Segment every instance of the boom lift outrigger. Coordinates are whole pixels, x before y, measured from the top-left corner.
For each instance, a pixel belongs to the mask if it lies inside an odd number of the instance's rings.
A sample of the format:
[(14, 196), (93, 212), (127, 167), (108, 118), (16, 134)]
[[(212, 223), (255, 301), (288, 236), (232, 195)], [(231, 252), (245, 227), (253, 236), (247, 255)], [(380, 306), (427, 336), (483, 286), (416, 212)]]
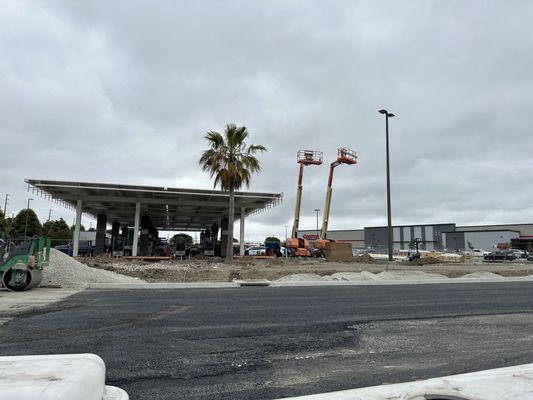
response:
[(327, 236), (332, 192), (332, 184), (334, 168), (341, 164), (346, 164), (351, 165), (357, 163), (357, 157), (355, 152), (347, 148), (343, 147), (338, 149), (337, 159), (334, 162), (330, 164), (330, 168), (324, 209), (322, 226), (319, 238), (315, 242), (315, 248), (322, 253), (328, 241)]
[(286, 242), (286, 247), (292, 250), (292, 251), (295, 256), (303, 256), (305, 257), (310, 256), (309, 245), (308, 241), (306, 239), (297, 237), (299, 225), (301, 203), (303, 188), (302, 181), (303, 183), (303, 176), (304, 166), (313, 165), (322, 165), (323, 155), (322, 151), (302, 150), (297, 151), (297, 161), (300, 165), (298, 180), (298, 186), (296, 200), (295, 213), (291, 236)]

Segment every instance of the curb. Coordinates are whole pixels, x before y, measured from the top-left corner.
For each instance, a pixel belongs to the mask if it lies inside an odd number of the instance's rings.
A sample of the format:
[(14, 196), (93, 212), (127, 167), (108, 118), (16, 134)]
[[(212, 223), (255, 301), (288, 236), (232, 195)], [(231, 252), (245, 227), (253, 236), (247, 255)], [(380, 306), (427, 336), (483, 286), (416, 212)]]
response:
[(414, 280), (365, 281), (286, 281), (282, 282), (263, 280), (249, 280), (251, 281), (238, 280), (231, 282), (202, 282), (180, 283), (176, 282), (160, 283), (98, 283), (90, 284), (87, 289), (103, 290), (120, 289), (197, 289), (206, 288), (217, 289), (221, 288), (258, 287), (310, 287), (333, 286), (380, 286), (403, 285), (450, 284), (497, 283), (533, 282), (533, 278), (520, 277), (510, 278), (503, 277), (498, 279), (486, 278), (477, 279), (475, 278), (458, 278), (436, 279)]
[(533, 278), (523, 278), (525, 277), (509, 278), (504, 277), (496, 279), (486, 278), (458, 278), (436, 279), (406, 280), (372, 281), (296, 281), (272, 282), (271, 287), (287, 287), (310, 286), (379, 286), (402, 285), (438, 284), (475, 283), (495, 283), (518, 282), (533, 282)]
[(167, 283), (98, 283), (90, 284), (86, 289), (99, 289), (97, 290), (106, 289), (179, 289), (196, 288), (194, 289), (203, 288), (237, 288), (241, 286), (236, 282), (196, 282), (186, 283), (171, 282)]
[(264, 279), (254, 279), (250, 280), (236, 280), (233, 282), (238, 283), (239, 287), (248, 286), (271, 286), (272, 282), (268, 280)]

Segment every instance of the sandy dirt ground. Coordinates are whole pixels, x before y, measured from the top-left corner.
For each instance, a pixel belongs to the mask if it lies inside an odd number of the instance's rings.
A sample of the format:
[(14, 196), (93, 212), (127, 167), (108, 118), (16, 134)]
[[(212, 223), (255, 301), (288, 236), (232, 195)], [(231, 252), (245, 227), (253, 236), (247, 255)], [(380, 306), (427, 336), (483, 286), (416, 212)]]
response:
[(273, 281), (292, 274), (315, 274), (323, 276), (341, 272), (357, 272), (368, 271), (374, 273), (386, 271), (421, 271), (431, 273), (441, 274), (451, 278), (460, 277), (473, 272), (490, 272), (505, 276), (524, 276), (533, 275), (533, 262), (517, 262), (470, 264), (440, 264), (414, 265), (407, 263), (393, 263), (389, 264), (382, 262), (329, 262), (319, 259), (278, 259), (260, 260), (247, 257), (242, 259), (237, 259), (232, 263), (227, 263), (219, 258), (194, 258), (190, 260), (179, 260), (152, 262), (138, 261), (131, 261), (103, 256), (79, 259), (89, 266), (143, 279), (147, 282), (197, 282), (202, 281), (225, 282), (232, 281), (236, 279), (265, 279)]

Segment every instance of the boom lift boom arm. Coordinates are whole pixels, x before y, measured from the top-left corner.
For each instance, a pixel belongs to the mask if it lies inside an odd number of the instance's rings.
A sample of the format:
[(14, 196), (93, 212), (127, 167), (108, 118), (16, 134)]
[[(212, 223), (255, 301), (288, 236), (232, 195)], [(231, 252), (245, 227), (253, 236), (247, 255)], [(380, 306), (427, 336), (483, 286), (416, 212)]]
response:
[(300, 165), (299, 170), (295, 209), (294, 220), (290, 239), (287, 238), (286, 247), (294, 249), (295, 255), (302, 256), (309, 256), (308, 243), (305, 239), (298, 239), (297, 235), (299, 227), (301, 204), (303, 188), (303, 177), (304, 167), (310, 165), (318, 165), (322, 164), (323, 153), (319, 151), (305, 150), (301, 150), (297, 152), (297, 161)]
[(330, 210), (332, 194), (332, 184), (334, 168), (341, 164), (347, 164), (349, 165), (357, 163), (357, 157), (354, 151), (344, 147), (338, 149), (337, 159), (332, 163), (330, 165), (329, 175), (325, 201), (323, 217), (322, 226), (319, 239), (315, 242), (315, 247), (320, 249), (324, 247), (326, 240), (327, 231), (328, 227)]
[(300, 212), (303, 187), (302, 183), (303, 179), (304, 164), (300, 164), (298, 182), (298, 187), (296, 197), (296, 201), (294, 219), (292, 230), (292, 235), (290, 236), (296, 239), (299, 226)]

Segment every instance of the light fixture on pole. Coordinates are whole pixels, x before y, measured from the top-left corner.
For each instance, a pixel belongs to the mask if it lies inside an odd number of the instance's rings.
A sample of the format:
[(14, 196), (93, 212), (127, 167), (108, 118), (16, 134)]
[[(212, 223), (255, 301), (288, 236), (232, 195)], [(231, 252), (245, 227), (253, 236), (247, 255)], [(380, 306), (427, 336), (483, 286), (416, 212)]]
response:
[(388, 260), (393, 262), (393, 239), (392, 228), (391, 205), (390, 169), (389, 154), (389, 119), (396, 116), (392, 113), (391, 113), (384, 109), (377, 111), (381, 114), (385, 115), (386, 127), (386, 159), (387, 193), (387, 227), (388, 249)]
[(30, 201), (34, 200), (32, 199), (34, 198), (28, 198), (27, 205), (26, 214), (25, 229), (24, 238), (28, 237), (27, 236), (28, 225), (29, 209)]

